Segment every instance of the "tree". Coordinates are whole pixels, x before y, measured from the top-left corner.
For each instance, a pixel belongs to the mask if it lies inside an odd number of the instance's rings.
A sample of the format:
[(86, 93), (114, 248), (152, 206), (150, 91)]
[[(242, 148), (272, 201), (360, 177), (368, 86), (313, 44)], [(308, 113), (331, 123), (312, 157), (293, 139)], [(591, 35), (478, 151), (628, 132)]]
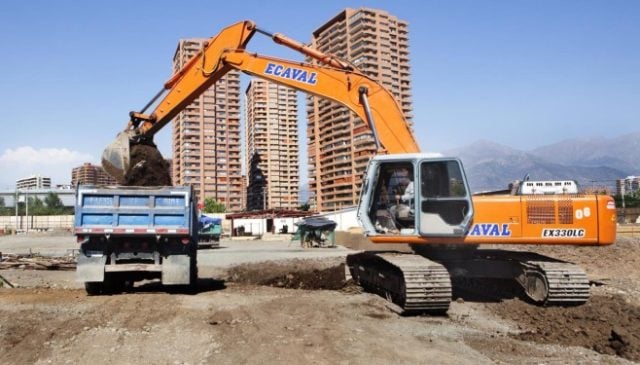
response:
[[(74, 207), (65, 207), (57, 193), (50, 192), (43, 200), (35, 196), (30, 196), (28, 199), (28, 212), (30, 216), (55, 215), (72, 215), (74, 211)], [(15, 207), (8, 208), (3, 205), (4, 201), (0, 201), (0, 215), (11, 215), (15, 214)], [(26, 215), (26, 205), (23, 199), (23, 202), (17, 201), (18, 210), (17, 214), (22, 216)], [(19, 197), (24, 198), (24, 195)]]
[[(633, 193), (629, 194), (625, 194), (624, 199), (624, 204), (626, 208), (630, 208), (639, 207), (640, 205), (640, 196), (637, 191)], [(616, 207), (621, 208), (622, 206), (622, 196), (618, 194), (614, 196)]]
[(48, 215), (47, 208), (42, 200), (37, 197), (29, 197), (28, 202), (29, 214), (37, 216), (42, 215)]
[(50, 215), (56, 215), (65, 213), (65, 208), (60, 198), (56, 193), (51, 192), (47, 194), (44, 200), (47, 208), (47, 213)]
[(309, 202), (308, 202), (301, 204), (298, 208), (298, 210), (304, 211), (308, 211), (310, 210), (310, 206)]
[(12, 209), (6, 207), (6, 203), (5, 202), (4, 197), (0, 197), (0, 215), (6, 216), (7, 215), (12, 215)]
[(227, 210), (224, 204), (217, 202), (214, 198), (208, 197), (209, 198), (205, 198), (203, 212), (206, 213), (223, 213)]

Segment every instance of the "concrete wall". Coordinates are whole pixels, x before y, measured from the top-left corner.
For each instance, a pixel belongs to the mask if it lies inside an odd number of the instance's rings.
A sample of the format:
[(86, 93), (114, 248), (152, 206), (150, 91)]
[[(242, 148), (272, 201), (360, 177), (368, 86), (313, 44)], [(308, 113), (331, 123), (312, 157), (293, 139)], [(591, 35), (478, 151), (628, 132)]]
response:
[[(316, 215), (335, 221), (337, 224), (336, 231), (342, 231), (349, 232), (361, 229), (357, 219), (356, 208), (350, 208), (334, 212)], [(234, 219), (234, 228), (244, 227), (244, 231), (253, 235), (259, 235), (267, 233), (267, 219)], [(301, 221), (304, 218), (274, 218), (273, 223), (275, 227), (275, 233), (279, 233), (282, 229), (284, 225), (288, 225), (288, 233), (292, 233), (298, 230), (294, 223)], [(223, 220), (223, 228), (226, 234), (231, 232), (224, 227), (226, 223), (230, 229), (230, 221), (224, 220), (224, 215), (220, 215)]]
[(17, 216), (17, 220), (15, 216), (0, 216), (0, 229), (24, 230), (28, 228), (29, 229), (72, 229), (74, 222), (74, 215), (64, 215), (62, 216), (28, 216), (28, 218), (24, 216)]
[[(253, 235), (259, 235), (267, 233), (267, 219), (234, 219), (234, 228), (244, 227), (244, 231)], [(288, 233), (292, 233), (297, 230), (297, 226), (293, 225), (299, 221), (303, 219), (300, 218), (274, 218), (273, 223), (275, 227), (275, 233), (280, 233), (284, 225), (287, 225)]]
[(335, 221), (337, 224), (336, 231), (344, 231), (346, 232), (361, 228), (359, 222), (357, 218), (357, 208), (353, 207), (333, 212), (324, 213), (319, 215), (319, 216)]

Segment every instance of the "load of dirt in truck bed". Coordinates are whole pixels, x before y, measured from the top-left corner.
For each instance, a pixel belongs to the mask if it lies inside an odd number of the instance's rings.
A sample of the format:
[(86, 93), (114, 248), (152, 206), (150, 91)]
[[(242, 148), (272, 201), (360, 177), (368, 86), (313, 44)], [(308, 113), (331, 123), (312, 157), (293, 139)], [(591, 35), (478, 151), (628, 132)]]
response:
[(131, 154), (130, 167), (125, 173), (125, 179), (122, 185), (129, 186), (171, 186), (171, 179), (168, 162), (163, 157), (156, 147), (148, 145), (133, 145), (131, 148)]
[(626, 302), (624, 298), (615, 296), (592, 296), (586, 304), (574, 307), (537, 307), (519, 300), (509, 300), (491, 307), (495, 313), (516, 323), (521, 332), (512, 336), (520, 340), (547, 343), (554, 343), (588, 348), (604, 354), (615, 355), (634, 361), (640, 361), (640, 308)]

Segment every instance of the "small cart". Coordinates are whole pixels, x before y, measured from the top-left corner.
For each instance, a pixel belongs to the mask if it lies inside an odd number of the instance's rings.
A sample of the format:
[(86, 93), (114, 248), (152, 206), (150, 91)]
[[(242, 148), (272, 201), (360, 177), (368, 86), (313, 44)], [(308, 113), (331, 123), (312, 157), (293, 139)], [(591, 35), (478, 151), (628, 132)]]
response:
[(321, 217), (310, 217), (295, 223), (298, 229), (292, 240), (300, 239), (301, 245), (303, 247), (335, 247), (335, 230), (337, 223), (331, 220)]

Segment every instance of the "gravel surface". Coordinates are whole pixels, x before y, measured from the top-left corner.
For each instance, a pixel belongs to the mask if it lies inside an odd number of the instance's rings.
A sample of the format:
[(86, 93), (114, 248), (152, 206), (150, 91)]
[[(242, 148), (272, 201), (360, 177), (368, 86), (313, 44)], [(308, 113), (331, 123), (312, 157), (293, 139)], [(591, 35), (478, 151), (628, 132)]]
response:
[[(201, 250), (198, 289), (196, 293), (168, 292), (157, 282), (142, 283), (122, 294), (110, 296), (89, 296), (73, 282), (73, 272), (4, 270), (0, 274), (20, 287), (0, 289), (0, 357), (5, 364), (93, 363), (222, 364), (255, 363), (265, 364), (300, 363), (329, 364), (496, 364), (628, 364), (638, 360), (639, 290), (640, 240), (624, 238), (608, 248), (526, 247), (545, 255), (573, 261), (583, 266), (596, 285), (592, 286), (592, 297), (586, 305), (575, 307), (537, 307), (516, 299), (478, 300), (471, 296), (457, 295), (446, 316), (400, 316), (395, 306), (344, 281), (342, 259), (350, 249), (303, 249), (288, 242), (222, 242), (222, 249)], [(30, 244), (15, 238), (0, 237), (1, 250), (46, 247), (66, 253), (69, 237), (59, 237), (59, 245), (51, 245), (50, 238), (29, 238)], [(365, 246), (355, 237), (352, 245), (347, 235), (337, 242), (360, 250)], [(268, 260), (256, 262), (260, 256)]]

